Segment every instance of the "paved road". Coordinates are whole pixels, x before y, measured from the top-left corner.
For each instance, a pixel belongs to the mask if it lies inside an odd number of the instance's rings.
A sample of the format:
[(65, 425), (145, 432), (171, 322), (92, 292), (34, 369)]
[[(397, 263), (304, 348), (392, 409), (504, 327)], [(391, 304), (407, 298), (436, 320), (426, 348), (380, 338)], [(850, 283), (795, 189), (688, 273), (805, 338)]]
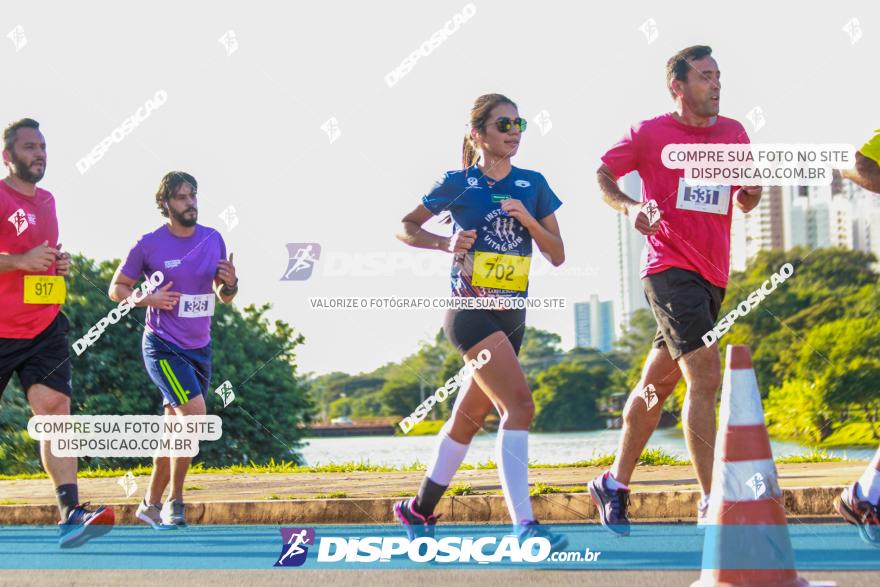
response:
[[(637, 586), (688, 585), (697, 578), (705, 556), (706, 534), (689, 524), (638, 524), (630, 537), (614, 537), (597, 525), (565, 524), (553, 527), (570, 538), (570, 552), (602, 552), (601, 561), (574, 563), (544, 561), (531, 570), (520, 563), (505, 562), (486, 565), (467, 563), (467, 568), (444, 569), (437, 563), (414, 563), (403, 557), (393, 557), (389, 563), (318, 562), (315, 557), (319, 548), (311, 547), (303, 567), (272, 569), (274, 563), (287, 548), (277, 526), (197, 526), (160, 533), (145, 527), (117, 527), (111, 533), (78, 549), (60, 551), (55, 544), (57, 530), (51, 527), (0, 527), (0, 585), (172, 585), (176, 586), (269, 585), (416, 585), (420, 584), (453, 585), (569, 585)], [(863, 544), (849, 525), (830, 523), (794, 523), (788, 529), (797, 567), (808, 578), (834, 580), (840, 585), (880, 585), (880, 551)], [(760, 527), (745, 536), (738, 526), (731, 540), (722, 542), (731, 549), (747, 548), (738, 558), (753, 566), (762, 557), (776, 567), (782, 550), (762, 533), (766, 527)], [(373, 536), (400, 537), (400, 528), (375, 526), (316, 527), (316, 538), (340, 537), (342, 544), (354, 537)], [(510, 531), (508, 526), (472, 525), (446, 525), (438, 528), (438, 539), (447, 536), (502, 536)]]
[[(550, 587), (574, 586), (629, 587), (687, 587), (700, 576), (697, 571), (584, 571), (576, 572), (554, 571), (513, 571), (509, 570), (439, 571), (371, 571), (367, 570), (347, 571), (338, 570), (312, 571), (297, 568), (273, 571), (153, 571), (149, 572), (119, 571), (7, 571), (0, 572), (0, 586), (41, 587), (48, 585), (62, 587), (117, 587), (121, 585), (132, 587), (155, 587), (159, 585), (173, 585), (177, 587), (219, 587), (322, 586), (347, 587), (433, 585), (496, 587), (539, 585)], [(807, 572), (800, 575), (812, 581), (834, 579), (839, 587), (875, 587), (880, 584), (880, 572)]]

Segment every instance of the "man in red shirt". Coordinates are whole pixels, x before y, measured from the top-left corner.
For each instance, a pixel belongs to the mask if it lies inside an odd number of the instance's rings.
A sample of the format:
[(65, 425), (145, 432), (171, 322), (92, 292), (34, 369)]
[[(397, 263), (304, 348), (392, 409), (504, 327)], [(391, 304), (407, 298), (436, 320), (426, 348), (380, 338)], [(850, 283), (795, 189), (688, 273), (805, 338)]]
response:
[[(70, 323), (59, 308), (66, 295), (65, 277), (70, 269), (69, 254), (60, 252), (54, 197), (50, 192), (36, 187), (46, 171), (46, 144), (37, 122), (26, 118), (10, 124), (4, 131), (3, 159), (9, 174), (0, 184), (0, 395), (15, 372), (18, 377), (34, 415), (70, 415), (71, 371), (67, 336)], [(66, 548), (77, 546), (110, 530), (114, 521), (113, 508), (100, 506), (96, 511), (87, 510), (78, 500), (76, 458), (53, 456), (48, 441), (41, 441), (41, 454), (44, 467), (55, 486), (61, 516), (59, 545)]]
[[(621, 442), (613, 467), (590, 483), (591, 495), (599, 510), (602, 525), (621, 536), (630, 533), (627, 511), (630, 478), (644, 448), (659, 421), (663, 404), (683, 375), (688, 387), (682, 416), (686, 440), (703, 494), (698, 511), (698, 521), (706, 517), (713, 465), (715, 430), (715, 396), (721, 382), (720, 355), (716, 343), (707, 348), (701, 337), (715, 326), (729, 274), (731, 202), (746, 213), (759, 204), (761, 187), (705, 186), (695, 190), (683, 180), (683, 170), (664, 167), (660, 153), (667, 144), (748, 143), (748, 137), (741, 123), (719, 115), (720, 93), (720, 71), (709, 46), (692, 46), (679, 52), (667, 61), (667, 86), (677, 106), (675, 111), (638, 123), (603, 156), (597, 179), (604, 201), (617, 211), (627, 215), (635, 229), (647, 237), (641, 274), (646, 295), (659, 327), (639, 381), (624, 409)], [(618, 179), (631, 171), (639, 171), (644, 186), (641, 201), (632, 200), (618, 187)], [(651, 200), (659, 211), (659, 220), (641, 210)]]

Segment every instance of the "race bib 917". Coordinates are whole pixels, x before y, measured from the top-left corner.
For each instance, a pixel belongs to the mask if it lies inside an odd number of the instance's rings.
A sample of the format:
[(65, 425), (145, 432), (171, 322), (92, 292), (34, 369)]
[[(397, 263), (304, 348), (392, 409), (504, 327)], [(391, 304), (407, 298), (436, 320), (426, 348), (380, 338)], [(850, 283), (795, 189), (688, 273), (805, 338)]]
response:
[(183, 294), (181, 295), (178, 302), (178, 316), (185, 318), (194, 318), (211, 316), (214, 314), (215, 300), (214, 293), (210, 294), (193, 295)]
[(24, 304), (64, 304), (66, 297), (66, 284), (62, 276), (32, 275), (24, 275)]
[(709, 186), (703, 185), (690, 185), (684, 179), (680, 177), (676, 206), (679, 209), (726, 215), (729, 209), (730, 197), (730, 186), (720, 185)]
[(471, 283), (477, 286), (519, 291), (525, 291), (527, 288), (531, 257), (479, 251), (474, 254), (474, 262)]

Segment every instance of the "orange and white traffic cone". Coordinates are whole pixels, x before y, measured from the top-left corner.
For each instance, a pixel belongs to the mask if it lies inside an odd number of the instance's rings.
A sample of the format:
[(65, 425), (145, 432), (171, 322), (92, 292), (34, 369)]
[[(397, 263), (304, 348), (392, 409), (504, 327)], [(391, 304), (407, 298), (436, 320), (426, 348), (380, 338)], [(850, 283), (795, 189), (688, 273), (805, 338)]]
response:
[(805, 587), (809, 585), (835, 585), (835, 583), (810, 583), (797, 574), (776, 470), (749, 348), (743, 345), (729, 345), (723, 382), (711, 493), (704, 545), (701, 577), (691, 587)]

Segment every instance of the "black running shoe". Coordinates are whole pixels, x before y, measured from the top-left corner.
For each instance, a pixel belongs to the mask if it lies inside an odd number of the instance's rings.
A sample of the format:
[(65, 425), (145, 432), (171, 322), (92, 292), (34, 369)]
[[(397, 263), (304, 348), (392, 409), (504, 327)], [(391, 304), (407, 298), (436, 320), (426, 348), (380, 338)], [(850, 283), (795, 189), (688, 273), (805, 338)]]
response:
[(538, 537), (547, 539), (551, 547), (551, 552), (556, 552), (561, 550), (568, 546), (569, 542), (566, 536), (562, 534), (554, 534), (546, 527), (533, 520), (534, 521), (524, 521), (519, 525), (518, 538), (521, 545), (526, 539)]
[(876, 504), (872, 504), (866, 500), (860, 500), (855, 482), (853, 485), (844, 489), (835, 503), (836, 510), (849, 523), (857, 526), (860, 535), (863, 541), (872, 546), (880, 548), (880, 507)]
[(598, 509), (601, 523), (607, 529), (618, 536), (628, 536), (630, 531), (630, 524), (627, 513), (630, 490), (618, 489), (613, 491), (606, 488), (605, 480), (610, 473), (606, 473), (592, 480), (589, 486), (592, 499)]
[(72, 548), (80, 546), (89, 540), (106, 534), (111, 530), (115, 521), (114, 509), (108, 506), (100, 506), (94, 511), (87, 510), (88, 502), (77, 506), (70, 511), (66, 521), (59, 523), (60, 536), (59, 543), (60, 548)]
[(412, 499), (400, 501), (394, 504), (393, 510), (396, 517), (405, 528), (409, 539), (413, 540), (418, 537), (434, 537), (434, 527), (440, 515), (423, 516), (412, 509)]

